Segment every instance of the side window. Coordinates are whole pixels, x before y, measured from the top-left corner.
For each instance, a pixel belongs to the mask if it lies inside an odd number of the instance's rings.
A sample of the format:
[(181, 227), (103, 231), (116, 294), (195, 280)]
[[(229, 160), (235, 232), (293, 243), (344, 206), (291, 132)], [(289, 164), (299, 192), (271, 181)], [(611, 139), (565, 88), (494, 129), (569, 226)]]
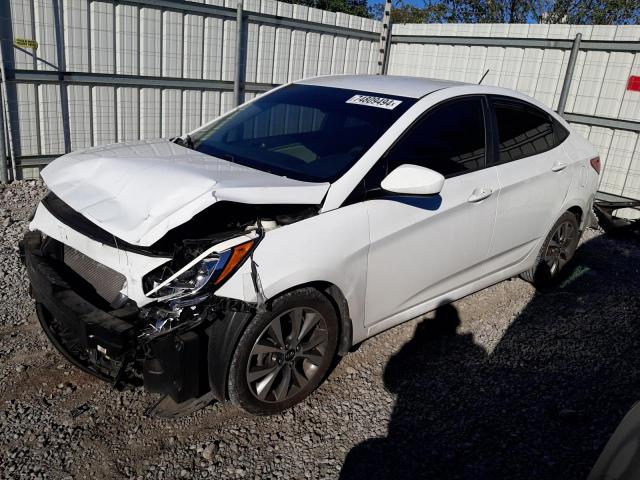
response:
[(387, 155), (387, 168), (389, 173), (401, 164), (413, 164), (423, 166), (437, 171), (445, 176), (451, 176), (484, 167), (486, 147), (482, 101), (480, 97), (469, 97), (451, 101), (436, 107), (423, 116), (392, 148)]
[(566, 130), (548, 115), (542, 111), (519, 102), (515, 102), (498, 100), (493, 102), (498, 133), (499, 162), (508, 162), (543, 153), (559, 145), (567, 136)]

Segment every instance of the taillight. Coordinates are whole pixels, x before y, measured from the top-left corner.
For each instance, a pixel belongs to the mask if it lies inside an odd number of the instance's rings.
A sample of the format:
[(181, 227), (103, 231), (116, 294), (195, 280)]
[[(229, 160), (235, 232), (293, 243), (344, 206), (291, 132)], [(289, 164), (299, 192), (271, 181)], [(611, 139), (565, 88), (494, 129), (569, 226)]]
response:
[(595, 157), (590, 160), (590, 163), (592, 167), (597, 173), (598, 174), (600, 174), (601, 168), (601, 163), (599, 155), (598, 157)]

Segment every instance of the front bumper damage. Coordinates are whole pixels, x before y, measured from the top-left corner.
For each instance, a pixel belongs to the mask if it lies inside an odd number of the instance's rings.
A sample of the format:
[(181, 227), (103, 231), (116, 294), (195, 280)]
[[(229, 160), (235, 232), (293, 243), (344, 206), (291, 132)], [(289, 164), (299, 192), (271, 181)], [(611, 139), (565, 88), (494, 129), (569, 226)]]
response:
[(39, 231), (27, 232), (20, 246), (21, 257), (26, 267), (31, 284), (30, 291), (35, 300), (38, 317), (43, 329), (54, 346), (71, 362), (79, 368), (119, 388), (143, 385), (148, 391), (169, 396), (177, 404), (209, 394), (221, 401), (226, 399), (227, 374), (233, 346), (253, 314), (251, 306), (242, 302), (213, 296), (192, 309), (198, 311), (191, 321), (156, 335), (148, 335), (148, 308), (141, 309), (131, 300), (124, 301), (115, 309), (96, 294), (95, 290), (66, 266), (56, 254), (62, 244), (49, 237), (43, 238)]

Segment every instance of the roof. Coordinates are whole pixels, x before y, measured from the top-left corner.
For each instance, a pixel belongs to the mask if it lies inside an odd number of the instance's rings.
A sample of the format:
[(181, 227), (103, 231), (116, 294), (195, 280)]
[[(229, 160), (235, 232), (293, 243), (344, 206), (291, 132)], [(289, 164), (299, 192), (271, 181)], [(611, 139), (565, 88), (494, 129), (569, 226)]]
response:
[(464, 83), (451, 81), (405, 76), (373, 75), (335, 75), (317, 77), (301, 80), (295, 83), (311, 85), (331, 87), (375, 93), (392, 95), (416, 98), (420, 98), (437, 90), (454, 86), (466, 85)]

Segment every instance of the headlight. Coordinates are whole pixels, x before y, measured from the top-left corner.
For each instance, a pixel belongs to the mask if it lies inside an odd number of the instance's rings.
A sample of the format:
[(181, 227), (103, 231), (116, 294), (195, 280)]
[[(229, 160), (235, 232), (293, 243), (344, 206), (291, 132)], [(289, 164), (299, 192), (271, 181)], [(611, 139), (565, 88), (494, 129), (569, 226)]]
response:
[(255, 244), (255, 240), (251, 240), (219, 253), (210, 253), (201, 258), (197, 258), (176, 272), (166, 265), (160, 267), (146, 275), (143, 281), (146, 293), (150, 298), (173, 299), (195, 294), (206, 288), (211, 288), (219, 286), (238, 268), (249, 255)]

